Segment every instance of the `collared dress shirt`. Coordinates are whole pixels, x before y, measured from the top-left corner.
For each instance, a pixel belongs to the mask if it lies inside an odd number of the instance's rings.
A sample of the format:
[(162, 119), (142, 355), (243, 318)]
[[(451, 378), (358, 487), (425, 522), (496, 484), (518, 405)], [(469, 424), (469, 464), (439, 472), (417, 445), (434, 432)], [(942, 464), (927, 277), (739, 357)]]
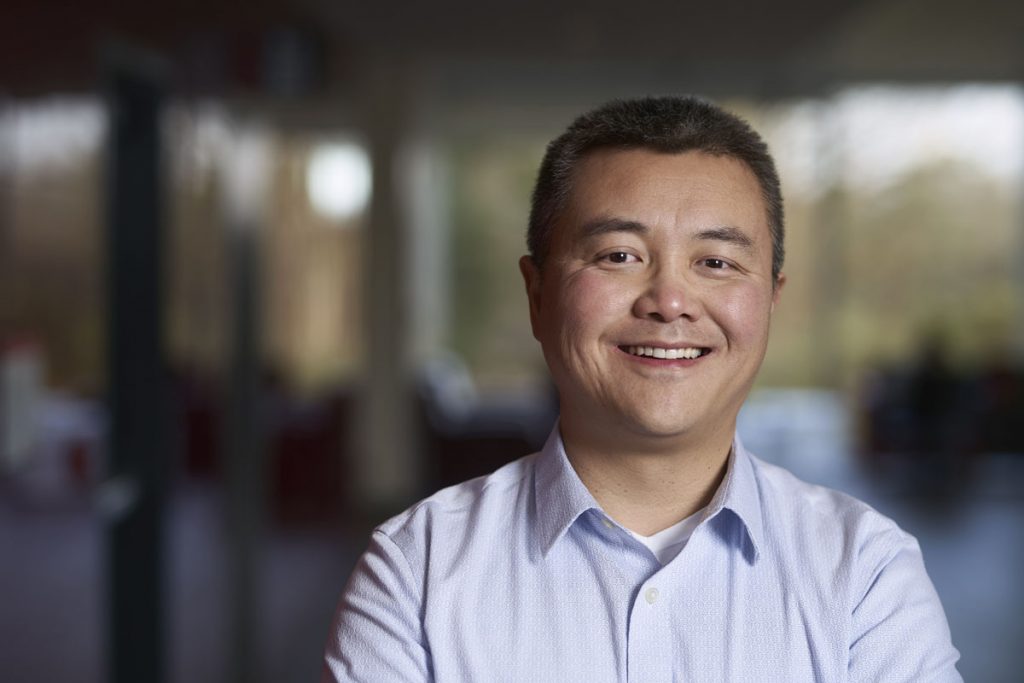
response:
[(604, 513), (569, 463), (556, 427), (542, 451), (514, 462), (489, 475), (438, 492), (378, 527), (344, 590), (326, 650), (323, 681), (554, 682), (840, 682), (844, 681), (901, 682), (961, 681), (946, 619), (914, 538), (867, 505), (841, 493), (804, 482), (748, 453), (736, 438), (725, 477), (683, 550), (664, 565), (638, 540)]

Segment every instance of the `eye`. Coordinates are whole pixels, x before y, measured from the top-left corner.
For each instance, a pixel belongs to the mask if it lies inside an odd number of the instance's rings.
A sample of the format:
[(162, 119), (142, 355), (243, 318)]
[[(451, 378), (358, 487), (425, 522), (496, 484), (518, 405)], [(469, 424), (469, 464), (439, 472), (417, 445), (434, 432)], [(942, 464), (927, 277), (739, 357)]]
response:
[(703, 265), (709, 268), (718, 270), (722, 269), (726, 269), (730, 267), (730, 264), (726, 261), (722, 259), (716, 258), (707, 258), (702, 260)]
[(600, 259), (614, 264), (624, 264), (636, 262), (638, 259), (635, 255), (624, 251), (614, 251), (605, 254), (600, 257)]

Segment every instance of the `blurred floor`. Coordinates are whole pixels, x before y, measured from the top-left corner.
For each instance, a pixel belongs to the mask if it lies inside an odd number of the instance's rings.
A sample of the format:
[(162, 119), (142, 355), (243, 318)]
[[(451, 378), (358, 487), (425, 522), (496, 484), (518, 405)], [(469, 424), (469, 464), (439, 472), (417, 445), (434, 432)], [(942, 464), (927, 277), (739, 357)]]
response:
[[(0, 482), (0, 658), (0, 681), (7, 683), (35, 683), (39, 681), (70, 681), (89, 683), (105, 680), (104, 566), (104, 539), (101, 523), (87, 492), (72, 488), (57, 462)], [(265, 681), (318, 681), (321, 654), (337, 596), (367, 536), (361, 532), (290, 530), (275, 529), (267, 532), (264, 550), (258, 654)], [(226, 653), (229, 649), (224, 537), (220, 494), (214, 486), (192, 484), (175, 487), (170, 500), (167, 523), (167, 558), (168, 682), (220, 682), (228, 679)]]
[[(1024, 667), (1024, 584), (1024, 455), (992, 454), (974, 457), (972, 470), (954, 478), (953, 496), (922, 495), (913, 464), (893, 455), (869, 471), (854, 454), (845, 406), (833, 393), (803, 392), (761, 392), (752, 397), (741, 416), (740, 431), (748, 448), (765, 459), (783, 464), (803, 478), (854, 493), (894, 519), (920, 540), (929, 571), (947, 612), (965, 680), (992, 683), (1019, 681)], [(0, 479), (0, 679), (12, 683), (44, 681), (103, 681), (103, 539), (101, 525), (87, 490), (76, 487), (65, 461), (52, 456), (16, 476)], [(260, 663), (266, 681), (316, 681), (320, 654), (338, 592), (367, 537), (364, 530), (303, 530), (269, 529), (264, 550)], [(169, 682), (226, 681), (228, 640), (226, 629), (225, 548), (220, 495), (213, 485), (183, 484), (173, 489), (168, 513), (167, 598)]]

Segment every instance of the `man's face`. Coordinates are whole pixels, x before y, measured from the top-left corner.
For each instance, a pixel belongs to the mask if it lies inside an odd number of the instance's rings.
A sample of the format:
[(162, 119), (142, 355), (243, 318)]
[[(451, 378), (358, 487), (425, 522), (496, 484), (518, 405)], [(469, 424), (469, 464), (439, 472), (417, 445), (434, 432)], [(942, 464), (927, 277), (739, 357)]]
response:
[(530, 302), (531, 322), (560, 393), (563, 425), (568, 421), (606, 437), (711, 438), (732, 433), (737, 414), (765, 354), (770, 317), (783, 281), (773, 288), (771, 243), (765, 205), (755, 176), (742, 161), (695, 152), (668, 154), (644, 150), (602, 150), (589, 154), (577, 169), (568, 205), (555, 229), (542, 272), (525, 256), (521, 262)]

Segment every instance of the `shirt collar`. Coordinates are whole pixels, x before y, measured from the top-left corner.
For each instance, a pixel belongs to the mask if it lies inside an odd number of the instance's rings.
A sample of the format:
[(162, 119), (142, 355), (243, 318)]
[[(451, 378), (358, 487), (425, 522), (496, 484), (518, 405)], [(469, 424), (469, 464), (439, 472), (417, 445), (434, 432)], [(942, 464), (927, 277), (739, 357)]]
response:
[[(581, 514), (591, 509), (600, 510), (600, 506), (580, 479), (569, 461), (556, 423), (541, 452), (536, 464), (535, 491), (536, 516), (542, 553), (545, 557), (553, 546)], [(709, 520), (726, 509), (741, 522), (750, 542), (752, 560), (757, 561), (763, 537), (763, 522), (760, 495), (751, 455), (744, 447), (736, 434), (729, 458), (726, 475), (705, 511), (704, 519)]]
[(581, 514), (590, 509), (600, 509), (599, 505), (579, 478), (567, 457), (561, 437), (558, 423), (556, 423), (541, 452), (536, 465), (535, 492), (536, 514), (542, 554), (546, 557), (549, 551)]
[(751, 454), (746, 450), (737, 433), (734, 437), (733, 446), (730, 453), (726, 475), (706, 509), (705, 519), (712, 519), (724, 510), (731, 512), (743, 526), (750, 544), (750, 561), (756, 562), (763, 543), (764, 529), (760, 491)]

